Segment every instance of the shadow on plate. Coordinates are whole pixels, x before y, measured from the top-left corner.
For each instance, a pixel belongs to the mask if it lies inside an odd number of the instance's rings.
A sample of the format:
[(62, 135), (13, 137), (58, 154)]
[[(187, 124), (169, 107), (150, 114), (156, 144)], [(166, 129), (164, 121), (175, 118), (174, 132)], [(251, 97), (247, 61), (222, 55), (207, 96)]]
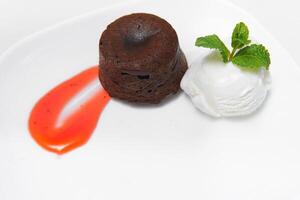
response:
[(161, 108), (174, 101), (179, 98), (179, 96), (183, 94), (182, 90), (179, 90), (176, 94), (172, 94), (168, 96), (159, 103), (157, 104), (138, 103), (136, 103), (130, 102), (122, 100), (121, 100), (114, 98), (114, 102), (115, 101), (121, 104), (128, 106), (132, 108), (136, 108), (141, 109), (139, 108), (146, 109), (156, 109)]

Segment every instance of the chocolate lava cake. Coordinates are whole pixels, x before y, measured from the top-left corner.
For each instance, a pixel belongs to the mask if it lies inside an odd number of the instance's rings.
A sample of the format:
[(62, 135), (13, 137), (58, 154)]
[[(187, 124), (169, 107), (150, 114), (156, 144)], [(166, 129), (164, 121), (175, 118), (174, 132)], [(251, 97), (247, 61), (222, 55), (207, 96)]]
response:
[(141, 13), (127, 15), (120, 18), (108, 25), (106, 29), (102, 34), (99, 45), (100, 59), (100, 70), (99, 77), (103, 87), (111, 95), (109, 96), (132, 102), (147, 103), (158, 103), (164, 98), (170, 94), (176, 93), (180, 87), (180, 82), (187, 68), (186, 58), (180, 48), (177, 35), (175, 31), (169, 23), (160, 17), (151, 14)]

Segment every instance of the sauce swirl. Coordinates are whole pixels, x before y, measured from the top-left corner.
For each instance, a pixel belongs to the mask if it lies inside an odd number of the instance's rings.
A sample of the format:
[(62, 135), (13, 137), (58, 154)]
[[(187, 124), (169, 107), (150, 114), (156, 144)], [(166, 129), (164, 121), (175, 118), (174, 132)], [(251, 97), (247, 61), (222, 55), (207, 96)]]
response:
[(94, 66), (80, 73), (58, 85), (41, 98), (35, 105), (30, 114), (28, 125), (30, 133), (33, 138), (40, 146), (49, 151), (58, 154), (63, 154), (83, 145), (88, 141), (97, 125), (98, 120), (103, 110), (111, 98), (108, 94), (100, 85), (93, 90), (91, 95), (78, 105), (62, 119), (62, 114), (69, 103), (81, 92), (89, 85), (98, 80), (99, 66)]

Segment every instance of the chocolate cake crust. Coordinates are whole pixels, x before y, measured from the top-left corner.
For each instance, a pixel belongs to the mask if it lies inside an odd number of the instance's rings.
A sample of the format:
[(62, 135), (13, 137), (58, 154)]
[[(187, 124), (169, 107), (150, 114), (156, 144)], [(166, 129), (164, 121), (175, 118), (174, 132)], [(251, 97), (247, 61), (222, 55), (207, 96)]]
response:
[(152, 14), (139, 13), (124, 16), (111, 23), (102, 34), (99, 44), (100, 62), (100, 71), (99, 78), (104, 88), (113, 97), (132, 102), (149, 103), (158, 103), (167, 96), (178, 91), (181, 79), (187, 68), (187, 63), (184, 55), (179, 46), (176, 32), (168, 22)]

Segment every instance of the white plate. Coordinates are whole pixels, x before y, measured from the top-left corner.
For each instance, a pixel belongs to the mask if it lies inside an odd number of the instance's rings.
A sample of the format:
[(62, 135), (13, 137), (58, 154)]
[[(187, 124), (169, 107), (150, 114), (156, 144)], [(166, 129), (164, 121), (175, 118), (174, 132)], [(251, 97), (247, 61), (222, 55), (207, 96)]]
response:
[[(252, 199), (259, 200), (300, 199), (300, 121), (299, 117), (300, 91), (300, 70), (282, 47), (247, 13), (232, 5), (222, 1), (170, 1), (140, 1), (136, 3), (130, 3), (106, 9), (73, 19), (34, 35), (14, 46), (0, 58), (0, 200), (58, 200), (62, 199), (83, 200), (118, 200), (122, 199), (139, 200), (180, 200), (184, 199), (191, 200), (244, 200)], [(135, 107), (115, 101), (111, 101), (102, 115), (97, 128), (89, 142), (84, 146), (61, 157), (48, 152), (38, 146), (29, 135), (27, 128), (28, 115), (35, 102), (48, 90), (65, 79), (98, 62), (98, 39), (107, 24), (118, 17), (128, 13), (144, 11), (156, 14), (168, 20), (178, 32), (181, 46), (190, 61), (196, 55), (206, 54), (207, 50), (194, 47), (194, 41), (197, 36), (216, 33), (223, 37), (230, 36), (233, 26), (239, 21), (244, 21), (250, 26), (251, 36), (268, 47), (272, 57), (271, 71), (273, 80), (272, 91), (263, 108), (252, 116), (239, 119), (228, 119), (214, 120), (205, 116), (195, 109), (183, 93), (166, 104), (156, 107)]]

